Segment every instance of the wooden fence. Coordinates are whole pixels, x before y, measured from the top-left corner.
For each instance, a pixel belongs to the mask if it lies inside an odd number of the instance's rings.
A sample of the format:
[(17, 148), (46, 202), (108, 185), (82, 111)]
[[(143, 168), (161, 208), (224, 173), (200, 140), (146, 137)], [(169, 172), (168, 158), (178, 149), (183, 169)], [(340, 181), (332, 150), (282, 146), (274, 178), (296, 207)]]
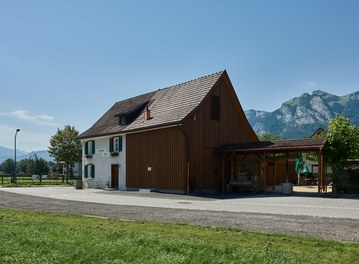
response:
[(0, 175), (1, 178), (0, 183), (3, 186), (13, 186), (11, 185), (20, 186), (42, 185), (58, 185), (69, 184), (73, 185), (75, 183), (76, 179), (81, 179), (81, 177), (69, 177), (68, 183), (66, 183), (66, 176), (52, 177), (47, 176), (41, 177), (43, 176), (25, 175), (17, 175), (17, 183), (12, 183), (13, 176), (12, 175), (2, 174), (4, 175)]

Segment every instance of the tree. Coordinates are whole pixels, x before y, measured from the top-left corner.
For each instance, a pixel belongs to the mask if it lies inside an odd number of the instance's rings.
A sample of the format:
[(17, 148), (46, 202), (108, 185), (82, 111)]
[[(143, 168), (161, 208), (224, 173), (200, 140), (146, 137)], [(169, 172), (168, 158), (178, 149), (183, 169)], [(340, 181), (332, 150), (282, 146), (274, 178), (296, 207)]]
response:
[(67, 171), (66, 176), (66, 181), (68, 184), (68, 179), (70, 168), (69, 170), (69, 166), (81, 160), (82, 154), (82, 147), (81, 142), (77, 139), (79, 132), (73, 127), (66, 125), (63, 130), (59, 129), (55, 135), (51, 137), (50, 142), (50, 146), (48, 150), (49, 154), (53, 157), (58, 164), (62, 162), (66, 164)]
[(49, 168), (47, 161), (42, 158), (38, 158), (36, 154), (35, 154), (27, 160), (27, 173), (31, 174), (40, 175), (48, 174)]
[(327, 143), (324, 149), (324, 156), (325, 160), (332, 168), (334, 175), (338, 176), (338, 171), (344, 168), (343, 163), (349, 159), (359, 158), (359, 131), (358, 127), (354, 125), (350, 125), (350, 119), (338, 114), (332, 119), (328, 121), (328, 129), (324, 132), (327, 139)]
[(10, 158), (3, 161), (2, 165), (2, 169), (5, 174), (10, 174), (14, 173), (15, 163), (13, 159)]
[(275, 135), (265, 132), (267, 133), (264, 133), (258, 136), (259, 140), (262, 141), (267, 141), (280, 140), (282, 139), (281, 136), (277, 135)]
[(19, 172), (20, 173), (27, 173), (28, 163), (28, 159), (23, 159), (17, 162), (17, 169)]

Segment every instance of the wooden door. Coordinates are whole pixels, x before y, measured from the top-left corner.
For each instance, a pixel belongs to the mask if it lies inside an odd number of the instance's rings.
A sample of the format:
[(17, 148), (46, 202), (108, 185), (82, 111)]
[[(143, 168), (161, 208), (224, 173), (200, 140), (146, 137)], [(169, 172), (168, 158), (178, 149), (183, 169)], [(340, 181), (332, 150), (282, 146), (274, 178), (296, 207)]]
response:
[(119, 165), (117, 164), (112, 164), (111, 167), (111, 188), (116, 189), (120, 188), (119, 187)]

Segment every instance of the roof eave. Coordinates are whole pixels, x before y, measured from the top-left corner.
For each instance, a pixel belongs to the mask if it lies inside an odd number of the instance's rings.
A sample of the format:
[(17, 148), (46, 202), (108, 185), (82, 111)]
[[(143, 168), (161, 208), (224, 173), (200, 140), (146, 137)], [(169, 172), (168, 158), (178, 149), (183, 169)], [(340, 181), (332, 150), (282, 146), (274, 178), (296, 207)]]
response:
[(240, 153), (251, 153), (255, 154), (260, 153), (272, 153), (277, 152), (275, 153), (285, 152), (289, 152), (308, 151), (316, 151), (325, 146), (323, 145), (318, 145), (316, 146), (309, 146), (293, 147), (289, 147), (269, 148), (265, 148), (245, 149), (219, 149), (218, 152), (229, 153), (233, 152)]
[(127, 134), (138, 133), (150, 130), (158, 129), (162, 129), (174, 126), (180, 125), (183, 123), (180, 121), (175, 121), (177, 122), (172, 122), (164, 124), (160, 124), (141, 128), (131, 129), (127, 129), (120, 131), (108, 133), (103, 133), (90, 135), (82, 137), (78, 137), (77, 139), (82, 140), (93, 138), (103, 137), (116, 135), (123, 134)]

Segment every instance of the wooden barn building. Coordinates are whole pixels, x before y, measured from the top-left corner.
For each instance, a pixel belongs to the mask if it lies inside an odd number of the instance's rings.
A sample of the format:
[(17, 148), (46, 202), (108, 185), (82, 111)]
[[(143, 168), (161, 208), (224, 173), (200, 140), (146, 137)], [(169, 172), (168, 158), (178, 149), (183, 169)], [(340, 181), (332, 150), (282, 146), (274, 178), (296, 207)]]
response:
[[(91, 127), (79, 136), (83, 146), (83, 178), (84, 186), (90, 188), (110, 188), (124, 190), (152, 190), (175, 193), (230, 191), (240, 187), (263, 191), (268, 184), (278, 184), (284, 177), (273, 177), (274, 170), (265, 169), (275, 162), (264, 159), (272, 150), (260, 143), (246, 117), (226, 71), (222, 71), (200, 78), (117, 102)], [(322, 149), (324, 142), (309, 142), (310, 150), (318, 151)], [(283, 170), (283, 161), (277, 164), (277, 172)], [(275, 147), (274, 152), (278, 153), (282, 150)], [(289, 156), (288, 149), (283, 152)], [(297, 148), (298, 152), (304, 148)], [(308, 144), (301, 142), (302, 146)]]

